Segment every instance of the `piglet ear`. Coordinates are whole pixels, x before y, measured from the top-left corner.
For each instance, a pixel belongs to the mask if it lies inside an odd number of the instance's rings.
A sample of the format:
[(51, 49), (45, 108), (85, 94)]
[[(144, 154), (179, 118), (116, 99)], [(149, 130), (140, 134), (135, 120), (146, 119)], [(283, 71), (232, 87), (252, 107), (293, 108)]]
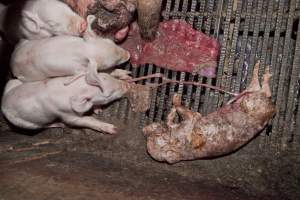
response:
[(22, 12), (23, 21), (25, 28), (29, 31), (33, 33), (39, 33), (40, 31), (41, 24), (40, 21), (39, 17), (35, 14), (31, 12), (25, 11)]
[(72, 110), (76, 112), (77, 114), (82, 115), (86, 112), (90, 110), (91, 109), (93, 105), (90, 100), (86, 97), (82, 96), (72, 96), (70, 99), (70, 103)]
[(103, 92), (103, 89), (102, 84), (103, 86), (101, 79), (98, 77), (97, 64), (94, 60), (89, 60), (88, 69), (87, 68), (86, 78), (86, 82), (91, 85), (96, 86), (100, 88), (101, 92)]
[(84, 40), (88, 40), (92, 38), (96, 38), (97, 37), (96, 33), (92, 30), (92, 24), (95, 20), (97, 18), (93, 15), (88, 15), (86, 21), (87, 19), (87, 28), (83, 35)]

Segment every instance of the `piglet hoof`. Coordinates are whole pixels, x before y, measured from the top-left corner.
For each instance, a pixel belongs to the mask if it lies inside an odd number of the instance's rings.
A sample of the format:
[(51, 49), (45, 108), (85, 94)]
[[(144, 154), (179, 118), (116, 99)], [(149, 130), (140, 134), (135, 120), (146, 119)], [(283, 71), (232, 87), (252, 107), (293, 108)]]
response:
[(114, 70), (113, 73), (112, 71), (110, 75), (121, 80), (130, 80), (133, 78), (130, 76), (131, 72), (130, 71), (119, 69)]
[(181, 104), (181, 95), (177, 94), (174, 94), (173, 99), (173, 105), (176, 106), (180, 106)]
[(105, 127), (105, 132), (109, 134), (112, 134), (113, 135), (118, 133), (118, 128), (116, 126), (112, 125), (107, 125), (107, 127)]
[(94, 114), (99, 115), (101, 114), (102, 110), (103, 109), (98, 108), (100, 109), (94, 109)]

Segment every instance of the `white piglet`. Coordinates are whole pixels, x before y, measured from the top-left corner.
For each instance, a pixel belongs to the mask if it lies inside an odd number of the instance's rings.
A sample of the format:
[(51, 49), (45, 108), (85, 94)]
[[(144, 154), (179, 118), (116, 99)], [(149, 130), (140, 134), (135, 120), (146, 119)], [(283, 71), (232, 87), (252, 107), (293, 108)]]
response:
[[(11, 80), (7, 83), (2, 100), (1, 108), (4, 115), (15, 126), (27, 129), (36, 129), (56, 127), (64, 127), (64, 124), (74, 127), (81, 127), (93, 129), (100, 132), (104, 132), (112, 134), (116, 133), (117, 129), (114, 125), (100, 121), (92, 116), (86, 115), (88, 111), (94, 109), (96, 113), (99, 106), (107, 104), (115, 100), (120, 98), (128, 91), (130, 87), (129, 83), (116, 79), (107, 73), (100, 73), (95, 77), (90, 74), (87, 75), (91, 81), (94, 81), (94, 85), (87, 84), (85, 77), (80, 77), (71, 84), (65, 87), (64, 84), (66, 77), (60, 77), (42, 81), (24, 83), (16, 79)], [(102, 92), (98, 86), (105, 89)]]
[(0, 26), (6, 37), (13, 43), (17, 43), (21, 39), (29, 39), (29, 40), (46, 38), (57, 35), (70, 35), (79, 36), (86, 30), (87, 24), (86, 20), (81, 17), (73, 11), (72, 11), (70, 7), (64, 3), (58, 0), (27, 0), (12, 4), (8, 6), (1, 5), (0, 22)]
[[(60, 36), (39, 40), (24, 41), (19, 44), (12, 55), (11, 64), (13, 75), (23, 82), (27, 82), (43, 80), (49, 78), (65, 76), (74, 76), (73, 80), (85, 74), (89, 71), (95, 72), (98, 70), (105, 70), (125, 62), (130, 59), (130, 53), (117, 45), (111, 40), (94, 36), (93, 32), (87, 31), (86, 32), (83, 38), (71, 36)], [(93, 66), (97, 69), (90, 69), (88, 66)], [(89, 65), (89, 63), (97, 63), (94, 65)]]

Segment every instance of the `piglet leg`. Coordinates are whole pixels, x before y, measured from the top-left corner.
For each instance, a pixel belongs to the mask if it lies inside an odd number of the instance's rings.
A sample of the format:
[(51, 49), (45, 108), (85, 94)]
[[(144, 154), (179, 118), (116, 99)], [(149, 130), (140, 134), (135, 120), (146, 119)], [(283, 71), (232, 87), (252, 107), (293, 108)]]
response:
[(181, 105), (181, 96), (176, 94), (175, 96), (174, 94), (173, 100), (173, 104), (177, 112), (183, 120), (184, 121), (188, 120), (192, 120), (195, 116), (197, 116), (201, 117), (201, 114), (196, 112), (194, 112), (185, 107)]
[(270, 79), (272, 75), (270, 73), (269, 66), (266, 66), (265, 71), (263, 77), (262, 88), (262, 92), (266, 94), (267, 97), (271, 97), (271, 91), (269, 83)]
[(56, 123), (50, 124), (50, 125), (46, 127), (48, 128), (64, 128), (65, 126), (65, 124), (58, 122)]
[(83, 117), (71, 117), (70, 119), (66, 120), (66, 123), (71, 126), (77, 127), (81, 127), (88, 128), (101, 132), (103, 132), (111, 134), (115, 134), (117, 133), (117, 129), (114, 125), (100, 121), (93, 117), (89, 116), (85, 116)]
[(175, 128), (179, 126), (179, 124), (174, 123), (175, 118), (177, 113), (176, 108), (173, 107), (167, 117), (167, 126), (170, 128)]
[(102, 106), (94, 106), (93, 110), (94, 114), (98, 115), (103, 111), (101, 107)]
[(250, 84), (245, 91), (249, 92), (253, 92), (258, 91), (261, 89), (258, 76), (260, 61), (258, 61), (255, 65), (253, 71), (252, 79)]

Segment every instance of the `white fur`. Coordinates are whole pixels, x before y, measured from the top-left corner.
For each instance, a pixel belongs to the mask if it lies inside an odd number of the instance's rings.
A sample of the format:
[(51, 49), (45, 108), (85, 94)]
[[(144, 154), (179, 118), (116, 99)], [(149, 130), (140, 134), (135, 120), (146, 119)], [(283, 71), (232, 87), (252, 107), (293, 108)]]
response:
[(130, 57), (130, 53), (115, 44), (115, 43), (108, 39), (86, 36), (85, 38), (81, 38), (72, 36), (55, 36), (57, 37), (48, 38), (40, 40), (24, 41), (19, 44), (12, 55), (11, 64), (12, 71), (15, 77), (25, 82), (32, 81), (42, 80), (53, 77), (85, 74), (88, 70), (88, 64), (92, 62), (96, 63), (96, 68), (99, 70), (104, 70), (127, 61)]
[(1, 25), (2, 30), (11, 42), (15, 43), (22, 39), (29, 39), (29, 40), (46, 38), (57, 35), (70, 35), (79, 36), (83, 32), (82, 28), (86, 23), (85, 19), (84, 19), (74, 12), (73, 12), (69, 6), (62, 2), (58, 0), (28, 0), (24, 5), (20, 5), (21, 3), (14, 4), (10, 5), (2, 12), (0, 17)]
[[(72, 126), (90, 128), (98, 131), (110, 133), (116, 133), (116, 128), (114, 125), (102, 122), (91, 116), (86, 116), (86, 112), (90, 111), (93, 107), (106, 104), (122, 97), (127, 91), (129, 87), (127, 83), (117, 79), (106, 73), (99, 73), (97, 77), (93, 77), (98, 84), (93, 85), (87, 84), (85, 76), (81, 77), (66, 87), (64, 83), (68, 77), (62, 77), (50, 79), (49, 80), (24, 83), (15, 79), (9, 81), (6, 86), (2, 101), (1, 109), (6, 118), (14, 125), (23, 128), (30, 129), (34, 129), (56, 127), (61, 127), (65, 124)], [(102, 92), (99, 87), (104, 88)]]

